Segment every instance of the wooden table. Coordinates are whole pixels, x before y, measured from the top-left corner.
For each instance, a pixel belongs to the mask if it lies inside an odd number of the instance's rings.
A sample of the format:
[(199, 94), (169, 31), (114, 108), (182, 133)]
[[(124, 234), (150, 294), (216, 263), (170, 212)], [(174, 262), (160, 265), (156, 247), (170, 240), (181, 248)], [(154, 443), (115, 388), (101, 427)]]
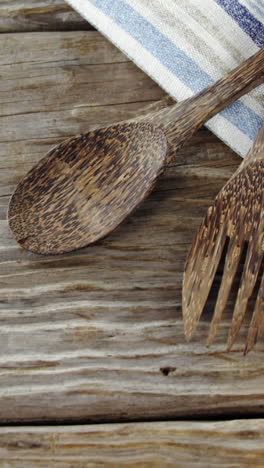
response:
[(97, 127), (145, 113), (150, 109), (164, 106), (169, 100), (164, 91), (62, 1), (34, 0), (0, 0), (0, 97), (1, 124), (0, 131), (0, 396), (0, 458), (3, 467), (98, 467), (175, 467), (247, 467), (264, 466), (264, 346), (262, 342), (245, 358), (242, 354), (247, 328), (246, 323), (232, 352), (225, 353), (225, 344), (231, 316), (231, 305), (222, 322), (214, 346), (208, 350), (204, 345), (211, 314), (209, 307), (192, 342), (185, 342), (181, 312), (181, 285), (184, 263), (194, 233), (217, 192), (238, 166), (240, 158), (204, 128), (183, 148), (160, 179), (154, 192), (118, 230), (96, 245), (63, 256), (43, 257), (26, 252), (16, 244), (7, 226), (6, 215), (9, 198), (20, 178), (53, 146), (67, 137)]

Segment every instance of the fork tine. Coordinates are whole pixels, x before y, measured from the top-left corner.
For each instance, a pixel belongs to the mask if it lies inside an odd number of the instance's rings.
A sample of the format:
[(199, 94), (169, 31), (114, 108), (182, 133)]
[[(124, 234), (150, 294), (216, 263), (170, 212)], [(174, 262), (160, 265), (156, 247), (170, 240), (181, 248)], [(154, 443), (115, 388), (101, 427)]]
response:
[(238, 266), (242, 251), (243, 245), (240, 245), (237, 237), (230, 239), (225, 259), (224, 270), (222, 275), (222, 279), (213, 316), (211, 323), (209, 332), (207, 340), (207, 346), (211, 345), (214, 339), (216, 333), (217, 327), (220, 321), (228, 299), (233, 282)]
[(244, 352), (245, 355), (253, 348), (256, 343), (258, 338), (264, 333), (264, 273), (263, 273), (261, 282), (257, 297), (253, 314), (251, 322), (249, 328), (246, 344)]
[(214, 206), (208, 209), (207, 215), (197, 233), (191, 249), (189, 253), (183, 279), (182, 305), (184, 324), (184, 328), (186, 339), (190, 340), (196, 328), (201, 315), (213, 282), (214, 277), (219, 263), (226, 239), (225, 232), (225, 225), (220, 223), (218, 208)]
[(233, 344), (240, 329), (247, 307), (249, 299), (253, 291), (262, 262), (263, 253), (259, 254), (261, 252), (260, 243), (257, 235), (251, 239), (247, 252), (245, 264), (243, 270), (239, 288), (237, 296), (230, 330), (227, 343), (227, 350), (230, 350)]

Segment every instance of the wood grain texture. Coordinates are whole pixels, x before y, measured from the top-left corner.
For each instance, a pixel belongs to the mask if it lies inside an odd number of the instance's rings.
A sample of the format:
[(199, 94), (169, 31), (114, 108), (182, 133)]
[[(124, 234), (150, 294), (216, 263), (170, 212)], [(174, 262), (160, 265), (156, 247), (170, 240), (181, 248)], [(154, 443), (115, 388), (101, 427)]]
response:
[(0, 454), (2, 466), (10, 468), (35, 468), (51, 466), (56, 468), (87, 467), (106, 467), (113, 468), (117, 467), (156, 468), (213, 468), (228, 468), (232, 467), (247, 468), (263, 467), (264, 451), (263, 445), (264, 431), (264, 419), (250, 419), (243, 421), (238, 420), (218, 422), (167, 422), (118, 424), (106, 424), (74, 426), (42, 427), (26, 426), (18, 428), (13, 427), (0, 429)]
[(210, 314), (203, 317), (197, 333), (191, 344), (185, 342), (181, 312), (181, 285), (184, 262), (194, 234), (216, 194), (237, 168), (240, 159), (208, 131), (202, 129), (179, 154), (177, 160), (166, 171), (152, 194), (125, 224), (108, 238), (94, 246), (63, 256), (45, 258), (26, 252), (17, 245), (7, 227), (6, 212), (10, 195), (18, 181), (47, 150), (61, 139), (94, 127), (135, 116), (137, 112), (146, 112), (156, 101), (164, 99), (164, 92), (95, 32), (79, 33), (65, 33), (2, 35), (3, 46), (1, 50), (1, 126), (0, 216), (0, 422), (51, 420), (93, 421), (168, 418), (179, 416), (243, 414), (264, 414), (263, 343), (259, 343), (254, 351), (246, 358), (242, 356), (245, 328), (231, 354), (223, 351), (230, 320), (229, 310), (223, 320), (214, 346), (209, 353), (204, 344), (210, 320)]
[(5, 156), (2, 168), (2, 182), (0, 195), (10, 193), (21, 178), (21, 174), (25, 174), (37, 160), (44, 156), (53, 146), (68, 137), (95, 128), (99, 121), (104, 126), (116, 121), (135, 117), (140, 109), (146, 113), (155, 101), (165, 98), (164, 92), (98, 33), (88, 32), (65, 32), (21, 34), (3, 34), (1, 38), (3, 47), (0, 56), (1, 78), (0, 84), (1, 102), (0, 114), (1, 120), (1, 154)]
[(0, 5), (0, 32), (31, 32), (67, 30), (85, 30), (92, 29), (92, 26), (76, 12), (63, 0), (27, 0), (26, 2), (21, 0), (1, 0)]

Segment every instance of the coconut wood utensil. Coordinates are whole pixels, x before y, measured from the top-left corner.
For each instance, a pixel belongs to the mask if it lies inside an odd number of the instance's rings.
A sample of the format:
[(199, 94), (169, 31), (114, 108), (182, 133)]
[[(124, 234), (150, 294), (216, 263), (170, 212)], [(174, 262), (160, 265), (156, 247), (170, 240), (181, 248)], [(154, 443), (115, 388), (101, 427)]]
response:
[(239, 168), (219, 193), (216, 198), (214, 205), (210, 208), (195, 237), (188, 257), (184, 274), (183, 287), (183, 312), (185, 332), (188, 341), (193, 335), (207, 299), (224, 247), (228, 243), (223, 272), (208, 337), (208, 346), (212, 343), (219, 323), (226, 305), (238, 267), (242, 252), (246, 249), (246, 256), (235, 304), (227, 345), (228, 350), (230, 350), (236, 338), (242, 323), (247, 307), (258, 277), (260, 282), (257, 292), (257, 296), (245, 346), (245, 354), (253, 347), (259, 336), (264, 335), (264, 275), (263, 268), (264, 246), (264, 123), (251, 149)]
[(144, 117), (144, 122), (138, 121), (121, 123), (110, 127), (96, 130), (68, 139), (50, 151), (28, 174), (18, 185), (10, 201), (8, 217), (10, 226), (17, 241), (25, 248), (34, 252), (44, 254), (57, 254), (70, 251), (87, 245), (105, 236), (116, 228), (148, 194), (154, 186), (155, 181), (180, 147), (189, 139), (202, 124), (230, 103), (263, 81), (264, 69), (264, 49), (262, 49), (226, 76), (194, 97)]

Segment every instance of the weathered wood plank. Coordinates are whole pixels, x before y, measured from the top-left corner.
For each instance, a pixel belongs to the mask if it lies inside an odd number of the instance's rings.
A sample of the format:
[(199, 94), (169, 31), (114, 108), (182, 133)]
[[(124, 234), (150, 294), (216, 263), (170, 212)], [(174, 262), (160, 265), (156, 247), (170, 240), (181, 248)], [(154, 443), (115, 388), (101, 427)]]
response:
[(109, 467), (171, 468), (177, 466), (177, 468), (219, 467), (224, 468), (237, 467), (241, 468), (258, 467), (263, 467), (264, 453), (263, 439), (264, 435), (264, 419), (250, 419), (245, 421), (199, 422), (194, 421), (143, 423), (86, 425), (80, 426), (38, 427), (0, 428), (0, 454), (2, 466), (10, 468), (31, 468), (52, 466), (57, 468), (83, 467), (91, 466), (96, 467), (102, 466)]
[(76, 12), (63, 0), (27, 0), (26, 2), (21, 0), (1, 0), (0, 5), (0, 32), (18, 32), (47, 31), (70, 30), (85, 30), (92, 29), (92, 26)]
[(9, 193), (21, 176), (21, 172), (29, 169), (33, 162), (46, 153), (52, 146), (68, 136), (83, 132), (97, 124), (106, 125), (110, 122), (135, 116), (138, 110), (164, 97), (164, 93), (159, 87), (98, 33), (89, 31), (83, 32), (2, 34), (2, 46), (0, 53), (0, 62), (1, 72), (0, 91), (1, 105), (0, 109), (1, 125), (0, 132), (1, 152), (4, 156), (2, 164), (2, 175), (0, 195)]
[(216, 414), (263, 414), (264, 382), (263, 344), (259, 343), (255, 351), (244, 358), (241, 351), (247, 328), (242, 329), (241, 339), (230, 354), (223, 352), (230, 318), (228, 310), (221, 326), (215, 345), (209, 352), (204, 345), (210, 314), (205, 315), (193, 342), (189, 345), (184, 340), (181, 313), (181, 286), (183, 266), (192, 237), (213, 197), (241, 161), (226, 146), (205, 130), (201, 130), (182, 151), (160, 179), (156, 189), (148, 199), (117, 231), (97, 245), (60, 257), (40, 257), (24, 251), (14, 241), (7, 227), (6, 212), (9, 197), (15, 185), (31, 166), (54, 144), (67, 136), (144, 112), (151, 105), (164, 97), (164, 92), (96, 32), (3, 35), (0, 62), (1, 127), (0, 132), (0, 289), (0, 421), (73, 420), (121, 420)]

